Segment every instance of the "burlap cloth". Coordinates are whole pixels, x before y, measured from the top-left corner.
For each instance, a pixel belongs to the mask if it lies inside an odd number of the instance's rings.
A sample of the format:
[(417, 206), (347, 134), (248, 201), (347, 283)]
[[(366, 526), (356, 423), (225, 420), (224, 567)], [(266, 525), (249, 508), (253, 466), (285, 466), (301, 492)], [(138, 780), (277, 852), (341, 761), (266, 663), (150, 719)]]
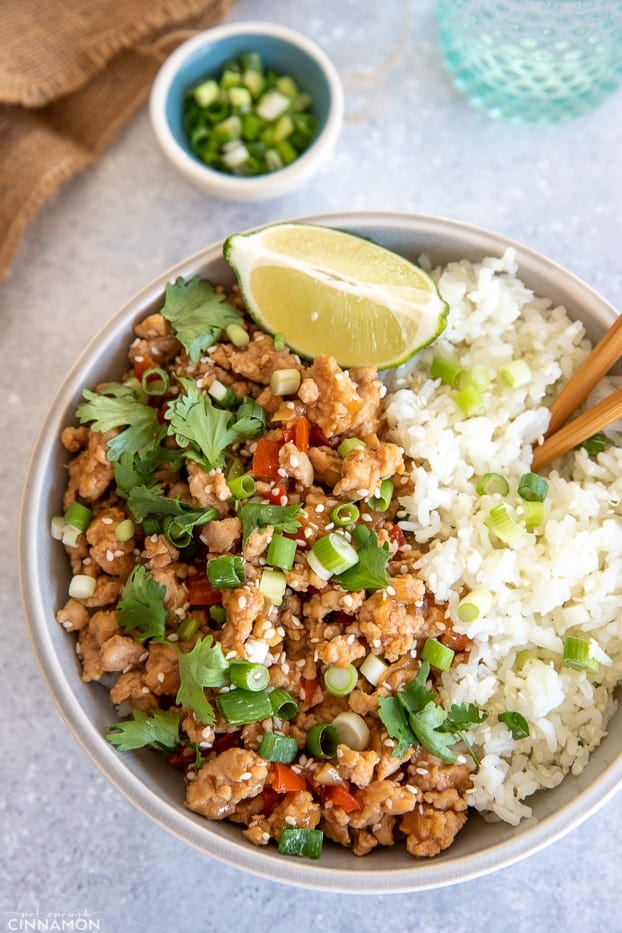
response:
[(146, 99), (153, 79), (165, 56), (193, 32), (213, 25), (223, 18), (235, 0), (0, 0), (0, 280), (5, 276), (26, 226), (45, 199), (54, 193), (64, 181), (94, 161)]

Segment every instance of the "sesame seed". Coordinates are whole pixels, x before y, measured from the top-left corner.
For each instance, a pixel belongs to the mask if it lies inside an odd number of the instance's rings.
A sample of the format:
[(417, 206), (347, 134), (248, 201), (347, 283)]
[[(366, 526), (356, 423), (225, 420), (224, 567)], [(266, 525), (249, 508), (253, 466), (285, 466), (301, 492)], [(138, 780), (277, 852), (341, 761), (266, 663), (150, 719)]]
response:
[(394, 587), (390, 585), (386, 587), (386, 591), (388, 595), (392, 596), (396, 596), (396, 591)]
[(168, 641), (172, 642), (176, 642), (180, 639), (177, 633), (171, 633), (168, 637)]
[(357, 495), (361, 498), (365, 497), (369, 495), (369, 490), (366, 488), (362, 487), (357, 490)]
[(264, 842), (268, 842), (270, 839), (270, 834), (267, 832), (263, 832), (261, 837)]
[(285, 407), (289, 410), (294, 410), (295, 406), (294, 402), (290, 400), (285, 403)]
[(380, 389), (379, 392), (379, 398), (381, 399), (385, 397), (387, 393), (387, 386), (383, 384)]
[(310, 315), (310, 320), (314, 322), (318, 319), (319, 315), (317, 311), (312, 311)]
[(388, 738), (386, 739), (385, 739), (383, 743), (386, 747), (392, 748), (394, 747), (394, 743), (392, 739)]
[(346, 640), (346, 644), (350, 645), (354, 643), (356, 636), (353, 634), (351, 634), (347, 636)]
[(158, 535), (154, 533), (154, 534), (151, 535), (149, 539), (151, 543), (155, 543), (154, 544), (158, 542)]
[(380, 638), (375, 638), (372, 643), (372, 647), (376, 648), (380, 648), (382, 644), (382, 643)]
[(294, 455), (293, 454), (290, 458), (290, 465), (294, 468), (298, 467), (299, 465), (299, 458)]
[(107, 549), (105, 555), (107, 561), (110, 562), (114, 559), (114, 553), (111, 549)]
[(288, 475), (286, 470), (284, 468), (280, 467), (277, 470), (277, 475), (278, 475), (284, 478)]
[(252, 774), (250, 771), (246, 771), (240, 775), (240, 780), (249, 780), (252, 778)]
[(117, 558), (124, 556), (124, 551), (121, 549), (116, 549), (114, 552), (114, 556)]
[(211, 726), (207, 726), (203, 729), (201, 734), (203, 738), (208, 739), (211, 737), (212, 731)]
[(428, 769), (423, 767), (418, 767), (415, 769), (415, 773), (422, 776), (427, 776), (429, 773)]
[(163, 672), (158, 672), (157, 676), (157, 680), (159, 683), (163, 683), (165, 679), (165, 676)]
[(107, 517), (102, 517), (101, 522), (105, 525), (109, 525), (113, 524), (113, 519), (109, 517), (105, 516)]
[(295, 826), (296, 825), (296, 821), (295, 817), (289, 815), (285, 817), (285, 823), (286, 823), (291, 826)]
[(141, 692), (145, 695), (149, 694), (150, 690), (149, 687), (145, 686), (143, 686)]
[(127, 673), (132, 670), (132, 666), (130, 663), (123, 668), (122, 673)]
[(287, 495), (282, 495), (279, 500), (280, 505), (284, 507), (288, 504), (288, 499)]
[(389, 811), (393, 810), (393, 802), (390, 798), (385, 801), (385, 809)]
[(245, 595), (242, 595), (238, 597), (237, 604), (239, 609), (243, 609), (245, 608), (247, 604), (247, 600)]
[(418, 795), (418, 789), (414, 786), (410, 784), (405, 784), (407, 785), (404, 785), (406, 790), (410, 793), (414, 795)]
[(347, 594), (343, 599), (342, 601), (343, 605), (347, 607), (351, 607), (353, 604), (353, 599), (351, 595)]
[(329, 531), (333, 530), (335, 526), (334, 522), (330, 522), (325, 526), (325, 530), (328, 531)]
[(362, 517), (363, 521), (368, 522), (372, 522), (372, 516), (367, 513), (366, 513), (362, 515)]
[(233, 650), (228, 652), (225, 656), (226, 660), (230, 660), (234, 658), (236, 658), (237, 654), (236, 651)]
[(146, 651), (139, 657), (139, 662), (144, 662), (149, 657), (149, 653), (150, 652)]
[(311, 537), (313, 533), (313, 530), (309, 527), (308, 527), (304, 529), (303, 533), (305, 538), (307, 539)]

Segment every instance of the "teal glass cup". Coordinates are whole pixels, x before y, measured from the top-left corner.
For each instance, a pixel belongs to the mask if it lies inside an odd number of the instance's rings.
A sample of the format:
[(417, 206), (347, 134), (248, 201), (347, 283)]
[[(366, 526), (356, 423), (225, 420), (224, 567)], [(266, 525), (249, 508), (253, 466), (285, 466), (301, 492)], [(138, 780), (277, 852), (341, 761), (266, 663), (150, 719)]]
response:
[(464, 0), (437, 0), (436, 13), (440, 47), (444, 64), (455, 85), (472, 103), (492, 116), (518, 123), (553, 124), (572, 119), (594, 108), (617, 88), (622, 78), (622, 0)]

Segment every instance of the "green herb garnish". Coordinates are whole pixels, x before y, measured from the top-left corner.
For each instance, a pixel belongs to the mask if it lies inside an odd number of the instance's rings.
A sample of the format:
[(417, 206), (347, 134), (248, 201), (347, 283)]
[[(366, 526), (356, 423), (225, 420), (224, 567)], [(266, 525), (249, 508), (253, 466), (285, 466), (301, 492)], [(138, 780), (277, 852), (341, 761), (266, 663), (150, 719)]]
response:
[(334, 576), (333, 580), (349, 591), (353, 591), (365, 589), (373, 592), (384, 588), (389, 585), (390, 579), (386, 568), (390, 555), (389, 545), (385, 542), (382, 546), (378, 546), (378, 539), (376, 534), (371, 532), (358, 550), (358, 562), (347, 570)]
[(144, 456), (152, 450), (166, 434), (166, 429), (159, 423), (156, 410), (150, 406), (143, 403), (135, 389), (130, 386), (117, 383), (109, 383), (98, 394), (87, 389), (83, 390), (84, 401), (77, 407), (76, 414), (81, 424), (90, 423), (93, 431), (107, 432), (125, 426), (123, 431), (109, 440), (107, 456), (110, 461), (116, 461), (125, 453), (132, 455)]
[(205, 696), (204, 687), (216, 688), (224, 686), (228, 683), (227, 672), (229, 665), (224, 656), (220, 642), (213, 643), (213, 637), (209, 635), (196, 641), (192, 650), (187, 653), (178, 652), (180, 684), (176, 699), (177, 703), (193, 711), (200, 722), (209, 723), (215, 722), (215, 711)]
[(272, 505), (259, 502), (247, 502), (238, 509), (238, 516), (241, 522), (243, 530), (243, 542), (245, 543), (252, 532), (257, 529), (271, 526), (275, 531), (295, 534), (300, 526), (298, 518), (302, 507), (298, 504), (283, 506)]
[(168, 614), (164, 601), (167, 589), (157, 583), (143, 565), (136, 565), (121, 590), (121, 599), (117, 605), (118, 623), (123, 630), (129, 633), (139, 632), (135, 637), (137, 641), (143, 642), (149, 638), (163, 638), (165, 633), (165, 625)]
[(203, 352), (218, 340), (228, 325), (241, 323), (243, 319), (242, 313), (226, 301), (224, 295), (216, 292), (211, 283), (197, 275), (186, 282), (181, 276), (173, 283), (168, 283), (165, 290), (165, 300), (161, 314), (171, 324), (192, 362), (197, 363)]
[(173, 752), (179, 743), (179, 728), (181, 716), (180, 712), (172, 710), (167, 711), (156, 708), (148, 714), (138, 709), (132, 710), (133, 720), (115, 723), (109, 726), (106, 739), (120, 751), (129, 751), (150, 745), (168, 752)]

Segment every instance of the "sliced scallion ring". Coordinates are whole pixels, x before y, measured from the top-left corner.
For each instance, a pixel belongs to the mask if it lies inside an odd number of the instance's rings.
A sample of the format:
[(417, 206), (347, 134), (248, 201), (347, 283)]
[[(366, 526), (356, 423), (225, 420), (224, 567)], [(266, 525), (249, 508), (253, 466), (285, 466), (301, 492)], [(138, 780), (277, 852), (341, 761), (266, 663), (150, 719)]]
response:
[(455, 655), (454, 651), (437, 640), (432, 638), (427, 638), (421, 651), (421, 659), (428, 662), (430, 666), (442, 671), (449, 670), (453, 661)]
[(472, 622), (487, 614), (493, 603), (493, 594), (488, 590), (484, 588), (474, 588), (469, 594), (462, 598), (458, 604), (457, 609), (458, 617), (465, 622)]
[(370, 731), (364, 719), (357, 713), (350, 711), (344, 711), (336, 716), (333, 721), (333, 725), (338, 732), (341, 743), (356, 751), (363, 751), (368, 747), (370, 739)]
[(200, 626), (200, 619), (195, 616), (187, 616), (179, 625), (177, 628), (177, 634), (179, 639), (183, 641), (190, 641), (198, 631)]
[(83, 532), (87, 530), (93, 517), (93, 511), (89, 508), (74, 500), (66, 511), (64, 518), (65, 523)]
[(87, 599), (93, 596), (96, 586), (96, 582), (95, 578), (84, 574), (77, 574), (72, 577), (69, 585), (68, 592), (69, 596), (76, 599)]
[(230, 724), (241, 725), (266, 719), (272, 716), (272, 706), (266, 691), (252, 691), (240, 688), (216, 696), (216, 703), (225, 720)]
[(261, 575), (258, 586), (259, 591), (270, 600), (273, 605), (277, 606), (281, 605), (287, 585), (287, 581), (283, 572), (276, 569), (264, 568)]
[(149, 396), (160, 396), (164, 395), (168, 392), (170, 385), (170, 377), (166, 370), (160, 367), (151, 367), (144, 371), (141, 378), (141, 387), (144, 393)]
[(482, 395), (478, 387), (474, 385), (470, 384), (459, 390), (453, 397), (454, 401), (465, 417), (472, 417), (481, 413), (484, 407)]
[(463, 371), (459, 363), (443, 357), (435, 357), (431, 364), (430, 373), (432, 379), (439, 379), (442, 383), (451, 387), (458, 385), (458, 381)]
[(265, 665), (241, 659), (234, 659), (230, 661), (229, 670), (229, 676), (232, 684), (238, 687), (254, 692), (263, 691), (268, 686), (270, 679), (270, 673), (268, 669)]
[(387, 511), (393, 498), (394, 488), (393, 482), (389, 479), (385, 479), (381, 483), (379, 491), (377, 495), (371, 497), (366, 501), (369, 508), (377, 512), (383, 512)]
[(327, 691), (332, 695), (338, 697), (343, 697), (352, 692), (356, 686), (358, 681), (358, 673), (356, 668), (351, 663), (346, 667), (339, 667), (335, 665), (330, 665), (324, 673), (324, 680)]
[(249, 498), (255, 494), (256, 490), (256, 483), (254, 478), (249, 474), (245, 474), (228, 479), (227, 482), (229, 489), (236, 500), (241, 500)]
[(496, 534), (499, 539), (505, 543), (510, 543), (523, 535), (524, 531), (523, 527), (516, 521), (516, 512), (508, 503), (502, 502), (492, 508), (484, 522), (487, 527)]
[(359, 673), (363, 675), (373, 686), (376, 686), (383, 678), (389, 666), (380, 658), (377, 655), (369, 654), (362, 663), (359, 668)]
[(278, 851), (282, 854), (298, 856), (314, 859), (319, 859), (321, 854), (323, 842), (323, 832), (316, 829), (301, 828), (285, 825), (281, 830), (279, 838)]
[(518, 494), (524, 500), (531, 502), (543, 502), (547, 496), (548, 490), (548, 482), (542, 477), (535, 473), (529, 472), (522, 475), (518, 484)]
[(500, 474), (495, 472), (488, 472), (481, 477), (476, 486), (476, 491), (478, 495), (493, 495), (497, 494), (503, 496), (507, 496), (510, 490), (510, 486), (508, 480)]
[[(330, 533), (315, 540), (312, 545), (311, 551), (307, 556), (307, 560), (314, 571), (323, 579), (329, 579), (332, 575), (341, 573), (358, 563), (358, 555), (356, 550), (346, 539), (342, 534)], [(320, 568), (319, 574), (316, 566)]]
[(235, 347), (242, 348), (248, 346), (250, 339), (249, 335), (246, 329), (239, 324), (233, 323), (226, 327), (225, 332), (228, 338)]
[(294, 539), (288, 538), (281, 534), (274, 533), (267, 550), (266, 559), (271, 566), (284, 570), (288, 570), (292, 569), (296, 555), (297, 543)]
[(238, 401), (237, 397), (233, 391), (219, 380), (215, 379), (208, 388), (208, 394), (222, 407), (228, 409), (232, 409), (236, 407)]
[(259, 746), (258, 753), (261, 757), (269, 761), (286, 764), (289, 764), (295, 760), (298, 752), (298, 744), (297, 739), (277, 733), (265, 732)]
[(278, 396), (286, 396), (295, 394), (299, 389), (301, 382), (301, 376), (298, 369), (289, 369), (275, 370), (272, 374), (270, 380), (270, 389), (273, 395)]
[(517, 388), (530, 384), (532, 377), (532, 373), (528, 364), (522, 359), (513, 360), (500, 367), (499, 374), (504, 382), (511, 388)]
[(563, 664), (570, 667), (575, 670), (591, 673), (596, 673), (599, 669), (599, 663), (595, 658), (591, 657), (590, 650), (590, 642), (580, 638), (572, 636), (567, 636), (564, 641), (563, 652)]
[(346, 503), (340, 503), (331, 510), (330, 518), (336, 527), (346, 527), (359, 519), (360, 511), (354, 502), (348, 502)]
[(342, 459), (344, 459), (357, 448), (365, 448), (366, 446), (365, 442), (358, 438), (354, 437), (346, 438), (341, 442), (337, 448), (337, 452)]
[(337, 747), (341, 741), (340, 734), (335, 726), (331, 723), (324, 722), (315, 724), (308, 732), (306, 745), (309, 752), (313, 757), (325, 760), (331, 759), (335, 757), (337, 752)]
[(120, 543), (124, 543), (132, 539), (135, 533), (135, 526), (133, 521), (130, 517), (121, 521), (115, 528), (115, 537)]
[(288, 721), (292, 719), (297, 715), (298, 709), (298, 703), (290, 693), (283, 688), (277, 688), (269, 693), (269, 698), (274, 717), (279, 719)]
[(538, 501), (524, 501), (521, 507), (522, 514), (525, 526), (529, 530), (540, 527), (544, 523), (545, 517), (545, 507), (544, 502)]
[(243, 584), (245, 579), (244, 560), (241, 556), (235, 555), (223, 555), (207, 561), (207, 575), (210, 582), (214, 587), (221, 588), (235, 588)]

